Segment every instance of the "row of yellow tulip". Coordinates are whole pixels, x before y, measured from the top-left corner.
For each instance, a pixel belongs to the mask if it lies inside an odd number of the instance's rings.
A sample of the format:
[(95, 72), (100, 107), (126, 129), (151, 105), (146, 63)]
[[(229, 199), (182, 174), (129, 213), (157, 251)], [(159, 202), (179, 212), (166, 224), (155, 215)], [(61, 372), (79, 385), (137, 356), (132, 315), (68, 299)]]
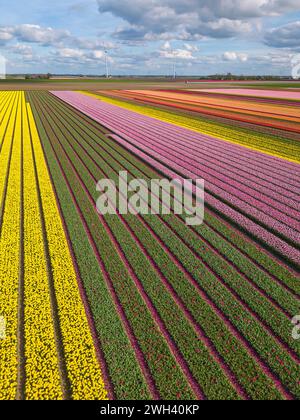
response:
[(7, 102), (4, 101), (4, 95), (0, 95), (2, 106), (0, 112), (0, 157), (1, 161), (0, 170), (0, 200), (2, 199), (6, 178), (7, 166), (9, 161), (10, 153), (12, 142), (12, 137), (14, 129), (14, 122), (17, 108), (16, 103), (18, 99), (18, 94), (11, 95)]
[(78, 282), (59, 211), (46, 164), (43, 152), (30, 105), (28, 103), (27, 108), (32, 137), (34, 153), (37, 165), (37, 174), (43, 211), (45, 219), (45, 226), (52, 270), (52, 275), (56, 297), (61, 334), (68, 377), (71, 387), (73, 399), (106, 399), (107, 395), (88, 322), (78, 286)]
[[(6, 330), (5, 333), (5, 339), (0, 340), (0, 399), (14, 399), (17, 393), (18, 375), (18, 307), (20, 240), (21, 202), (20, 198), (21, 194), (21, 106), (22, 94), (19, 93), (11, 96), (8, 109), (1, 111), (1, 129), (0, 170), (0, 185), (1, 209), (3, 204), (5, 191), (6, 189), (5, 202), (5, 206), (3, 214), (0, 213), (1, 218), (0, 253), (0, 315), (4, 317)], [(8, 168), (9, 170), (7, 188), (5, 188)]]
[(23, 126), (23, 147), (24, 187), (23, 191), (24, 197), (24, 301), (26, 376), (26, 399), (62, 399), (62, 392), (60, 382), (59, 362), (57, 355), (54, 326), (52, 320), (52, 312), (47, 271), (47, 263), (44, 250), (44, 240), (39, 205), (39, 195), (37, 187), (31, 141), (30, 130), (27, 116), (25, 100), (22, 104)]
[(43, 152), (30, 105), (26, 104), (24, 92), (14, 93), (0, 92), (0, 208), (4, 208), (3, 216), (0, 209), (0, 315), (4, 317), (6, 326), (5, 339), (0, 339), (0, 399), (12, 399), (23, 396), (27, 399), (61, 399), (67, 396), (76, 399), (106, 399), (107, 395), (93, 340), (79, 288), (78, 281)]

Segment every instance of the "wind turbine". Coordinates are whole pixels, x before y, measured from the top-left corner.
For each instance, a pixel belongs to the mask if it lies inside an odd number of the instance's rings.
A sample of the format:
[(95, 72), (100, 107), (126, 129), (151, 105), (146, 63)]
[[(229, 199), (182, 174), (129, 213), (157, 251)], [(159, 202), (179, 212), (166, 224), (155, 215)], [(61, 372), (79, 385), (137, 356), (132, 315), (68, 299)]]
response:
[(105, 59), (106, 75), (106, 79), (110, 78), (109, 77), (108, 64), (108, 52), (109, 51), (105, 50)]
[(176, 56), (176, 52), (177, 51), (173, 50), (174, 61), (173, 68), (173, 79), (176, 80), (176, 69), (177, 63)]

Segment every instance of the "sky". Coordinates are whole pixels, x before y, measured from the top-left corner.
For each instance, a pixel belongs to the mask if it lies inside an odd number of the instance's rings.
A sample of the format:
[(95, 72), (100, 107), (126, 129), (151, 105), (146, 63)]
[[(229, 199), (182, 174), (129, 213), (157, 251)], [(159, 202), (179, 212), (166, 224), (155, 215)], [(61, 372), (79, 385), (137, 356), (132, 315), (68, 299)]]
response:
[(8, 73), (99, 74), (105, 74), (105, 50), (110, 74), (115, 75), (172, 75), (175, 64), (178, 75), (206, 75), (219, 73), (291, 75), (293, 61), (300, 59), (300, 0), (50, 0), (0, 0), (0, 55), (6, 58)]

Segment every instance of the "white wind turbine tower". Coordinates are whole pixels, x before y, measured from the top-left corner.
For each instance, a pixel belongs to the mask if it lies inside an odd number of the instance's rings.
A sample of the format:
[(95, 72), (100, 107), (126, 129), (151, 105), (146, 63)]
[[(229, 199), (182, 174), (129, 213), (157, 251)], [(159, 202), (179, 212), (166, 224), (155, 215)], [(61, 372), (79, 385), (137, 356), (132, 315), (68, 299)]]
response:
[(106, 75), (106, 79), (110, 78), (109, 77), (108, 62), (108, 52), (109, 51), (105, 50), (105, 59)]
[(173, 50), (174, 61), (173, 66), (173, 79), (176, 80), (176, 75), (177, 77), (176, 70), (177, 63), (176, 56), (176, 50)]

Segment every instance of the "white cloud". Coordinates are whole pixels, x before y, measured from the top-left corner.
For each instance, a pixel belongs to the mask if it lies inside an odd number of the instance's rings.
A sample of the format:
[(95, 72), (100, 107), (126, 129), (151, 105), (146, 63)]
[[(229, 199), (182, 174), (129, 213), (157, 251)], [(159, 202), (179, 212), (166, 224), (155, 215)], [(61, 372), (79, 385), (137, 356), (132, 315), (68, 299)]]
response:
[(35, 43), (45, 45), (52, 45), (57, 44), (62, 41), (70, 37), (70, 33), (65, 30), (59, 30), (48, 27), (48, 28), (37, 25), (27, 24), (20, 25), (10, 26), (4, 27), (0, 27), (0, 40), (5, 41), (9, 41), (13, 39), (22, 42)]
[(174, 49), (172, 47), (171, 43), (167, 41), (162, 46), (159, 53), (160, 57), (168, 59), (189, 60), (194, 60), (195, 58), (193, 54), (195, 52), (199, 50), (195, 47), (190, 46), (189, 44), (185, 44), (185, 49), (180, 48)]
[(257, 18), (278, 15), (291, 11), (299, 10), (299, 0), (184, 0), (134, 0), (98, 0), (100, 14), (108, 12), (121, 19), (128, 24), (114, 32), (117, 39), (145, 39), (149, 40), (160, 39), (192, 39), (197, 40), (203, 37), (224, 38), (233, 37), (250, 31)]
[(22, 44), (15, 44), (17, 45), (12, 45), (10, 48), (11, 51), (18, 55), (21, 55), (23, 60), (27, 59), (26, 60), (32, 59), (34, 54), (31, 46)]
[[(52, 52), (52, 59), (58, 59), (61, 63), (61, 59), (65, 60), (70, 63), (87, 64), (95, 63), (99, 62), (105, 62), (105, 53), (101, 50), (87, 51), (79, 49), (67, 48), (58, 48)], [(108, 62), (114, 62), (112, 57), (108, 56)]]
[(26, 24), (22, 24), (24, 25), (19, 25), (12, 28), (11, 32), (14, 37), (23, 42), (39, 43), (45, 45), (52, 45), (60, 42), (70, 36), (69, 32), (65, 30), (54, 29), (50, 27), (46, 28), (38, 25)]
[(162, 50), (170, 50), (172, 48), (170, 42), (168, 41), (166, 41), (162, 47)]
[(74, 59), (82, 58), (84, 55), (83, 51), (78, 49), (64, 48), (60, 49), (59, 48), (56, 52), (59, 57), (66, 58), (76, 58)]
[(194, 59), (194, 58), (191, 51), (181, 49), (177, 49), (173, 51), (164, 51), (164, 50), (160, 52), (160, 56), (164, 58), (176, 58), (185, 60), (189, 60)]
[(299, 11), (300, 7), (299, 2), (299, 0), (265, 0), (262, 5), (261, 7), (262, 13), (264, 13), (268, 15), (273, 15), (277, 16), (282, 14), (287, 13), (294, 11)]
[(98, 50), (96, 49), (111, 50), (116, 49), (119, 47), (114, 42), (97, 39), (93, 39), (78, 37), (80, 38), (74, 37), (73, 38), (72, 36), (71, 43), (75, 45), (79, 48), (83, 49)]
[(197, 52), (199, 51), (199, 48), (197, 46), (193, 45), (192, 45), (185, 43), (184, 45), (185, 47), (188, 51)]
[(105, 55), (103, 51), (93, 51), (92, 53), (92, 57), (94, 57), (96, 59), (102, 59), (106, 56)]
[(20, 42), (27, 43), (33, 43), (45, 46), (53, 46), (60, 47), (64, 46), (74, 48), (88, 50), (98, 50), (102, 48), (103, 50), (107, 49), (112, 50), (117, 48), (117, 46), (114, 42), (110, 41), (73, 36), (69, 31), (61, 29), (56, 29), (49, 27), (43, 27), (38, 25), (28, 24), (21, 24), (23, 25), (18, 25), (6, 27), (0, 26), (0, 43), (6, 43), (14, 39)]
[(0, 28), (0, 44), (3, 43), (5, 43), (10, 40), (13, 39), (13, 35), (10, 33), (8, 29), (4, 28)]
[(265, 40), (266, 44), (273, 47), (288, 48), (293, 48), (300, 49), (300, 21), (296, 21), (277, 28), (274, 28), (268, 31), (265, 36)]
[(223, 59), (226, 61), (237, 61), (244, 62), (248, 61), (248, 55), (244, 53), (230, 52), (225, 52), (223, 55)]
[[(115, 62), (115, 69), (140, 73), (155, 71), (165, 74), (172, 68), (172, 62), (176, 59), (178, 71), (204, 74), (227, 71), (238, 72), (266, 73), (279, 70), (286, 71), (288, 61), (286, 53), (299, 49), (300, 29), (300, 21), (291, 23), (266, 31), (265, 26), (267, 21), (270, 29), (271, 19), (264, 18), (300, 10), (300, 0), (110, 0), (98, 0), (99, 12), (113, 15), (95, 15), (95, 0), (78, 0), (76, 5), (70, 0), (56, 7), (45, 1), (38, 11), (24, 4), (22, 8), (29, 9), (27, 14), (19, 10), (17, 23), (23, 15), (27, 23), (12, 25), (5, 24), (12, 19), (6, 18), (3, 11), (0, 28), (0, 45), (9, 60), (13, 60), (21, 67), (23, 63), (33, 62), (32, 70), (41, 69), (52, 72), (71, 69), (82, 73), (94, 68), (105, 70), (105, 58), (104, 51), (108, 49), (109, 61)], [(73, 28), (72, 32), (56, 26), (68, 17), (68, 28)], [(266, 46), (282, 48), (282, 54), (268, 55), (271, 49)], [(262, 53), (256, 55), (251, 52), (251, 47), (258, 51), (258, 42), (264, 42)], [(90, 34), (98, 32), (98, 36), (83, 37), (85, 31)], [(292, 17), (287, 15), (284, 20), (276, 18), (276, 22), (285, 22)], [(50, 17), (54, 27), (49, 27), (44, 22), (49, 22)], [(255, 40), (256, 46), (249, 45), (250, 38)], [(204, 55), (211, 48), (212, 55)], [(299, 17), (295, 13), (294, 21)]]

